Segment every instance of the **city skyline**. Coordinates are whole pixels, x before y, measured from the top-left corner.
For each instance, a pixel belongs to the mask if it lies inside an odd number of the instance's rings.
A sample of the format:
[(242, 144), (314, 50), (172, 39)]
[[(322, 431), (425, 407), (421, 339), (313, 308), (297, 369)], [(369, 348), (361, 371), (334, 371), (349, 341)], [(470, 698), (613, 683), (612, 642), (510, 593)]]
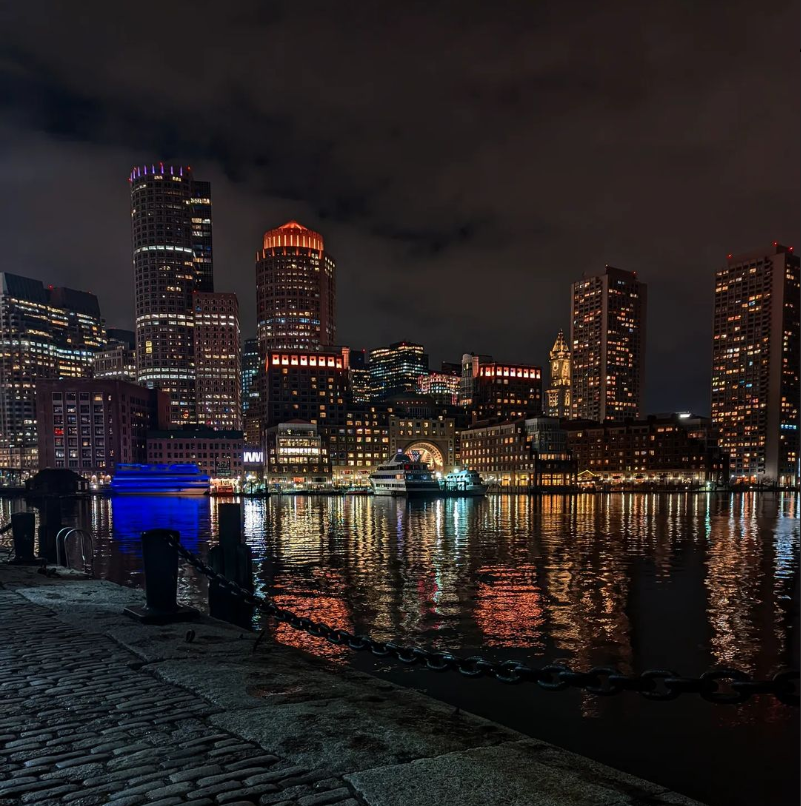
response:
[[(765, 15), (739, 3), (722, 19), (712, 8), (606, 8), (603, 16), (515, 6), (480, 23), (467, 12), (459, 25), (441, 9), (408, 10), (396, 19), (365, 21), (370, 35), (357, 37), (345, 11), (322, 7), (310, 49), (304, 11), (287, 7), (268, 22), (255, 6), (218, 10), (212, 24), (162, 8), (145, 64), (121, 33), (136, 28), (149, 7), (124, 10), (113, 28), (98, 14), (78, 30), (67, 9), (51, 8), (46, 31), (29, 18), (9, 21), (15, 47), (4, 64), (11, 102), (2, 111), (4, 152), (0, 172), (16, 204), (0, 224), (12, 272), (97, 293), (110, 323), (131, 328), (125, 194), (120, 178), (130, 165), (157, 158), (190, 165), (215, 188), (215, 267), (223, 290), (243, 295), (252, 288), (252, 254), (265, 229), (294, 218), (324, 235), (338, 262), (339, 342), (369, 349), (406, 338), (424, 343), (435, 365), (470, 350), (489, 352), (500, 360), (545, 365), (555, 332), (569, 326), (569, 283), (606, 263), (637, 271), (653, 292), (647, 362), (662, 370), (647, 377), (646, 408), (685, 408), (708, 413), (714, 273), (730, 254), (774, 241), (798, 243), (798, 122), (767, 126), (796, 95), (790, 48), (780, 46), (794, 29), (795, 8), (779, 2)], [(183, 72), (170, 60), (170, 31), (180, 27), (193, 41), (208, 41), (202, 62)], [(308, 58), (292, 67), (291, 92), (280, 89), (287, 70), (278, 57), (302, 43)], [(406, 34), (422, 37), (420, 62), (408, 65)], [(243, 304), (242, 334), (255, 334), (255, 313)], [(749, 30), (751, 46), (745, 55), (739, 46), (739, 30)], [(489, 277), (502, 294), (494, 301), (485, 294)], [(237, 59), (220, 61), (229, 44)], [(452, 42), (446, 57), (434, 43)], [(714, 29), (714, 42), (697, 40)], [(109, 67), (98, 76), (97, 59)], [(674, 328), (677, 310), (685, 327)], [(437, 69), (437, 85), (425, 80)]]

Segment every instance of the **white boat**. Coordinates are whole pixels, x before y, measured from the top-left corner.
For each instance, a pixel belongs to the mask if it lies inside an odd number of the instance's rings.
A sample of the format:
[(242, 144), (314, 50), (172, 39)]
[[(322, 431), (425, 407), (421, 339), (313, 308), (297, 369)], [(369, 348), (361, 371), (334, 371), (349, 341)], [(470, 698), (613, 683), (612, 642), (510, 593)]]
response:
[(441, 483), (443, 491), (452, 496), (482, 496), (486, 494), (488, 489), (488, 485), (484, 483), (477, 471), (467, 469), (463, 469), (447, 474)]
[(399, 452), (383, 464), (378, 466), (370, 475), (370, 482), (375, 495), (390, 496), (429, 496), (441, 494), (439, 484), (425, 462), (420, 461), (418, 456), (410, 456)]

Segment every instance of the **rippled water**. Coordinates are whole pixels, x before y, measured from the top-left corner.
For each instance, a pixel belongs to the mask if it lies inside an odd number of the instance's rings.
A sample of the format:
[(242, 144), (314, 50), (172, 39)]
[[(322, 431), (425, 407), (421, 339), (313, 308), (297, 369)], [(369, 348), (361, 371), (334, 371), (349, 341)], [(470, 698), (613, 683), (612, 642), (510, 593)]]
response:
[[(667, 667), (692, 676), (713, 665), (730, 665), (764, 677), (783, 665), (798, 667), (799, 497), (792, 495), (635, 495), (543, 497), (512, 496), (426, 501), (364, 497), (285, 497), (243, 501), (245, 534), (257, 560), (257, 585), (285, 607), (353, 631), (462, 652), (541, 663), (560, 658), (579, 668), (608, 663), (627, 671)], [(798, 758), (797, 711), (760, 697), (738, 707), (713, 706), (692, 695), (670, 703), (650, 703), (633, 694), (602, 700), (578, 692), (546, 693), (533, 686), (505, 687), (493, 681), (405, 670), (330, 645), (281, 626), (278, 639), (428, 691), (439, 698), (715, 804), (797, 803)], [(186, 498), (96, 498), (74, 517), (91, 524), (99, 539), (100, 567), (104, 576), (127, 585), (142, 585), (139, 533), (153, 527), (177, 528), (185, 544), (203, 555), (216, 528), (218, 500)], [(181, 597), (203, 605), (206, 584), (190, 567), (181, 570)]]

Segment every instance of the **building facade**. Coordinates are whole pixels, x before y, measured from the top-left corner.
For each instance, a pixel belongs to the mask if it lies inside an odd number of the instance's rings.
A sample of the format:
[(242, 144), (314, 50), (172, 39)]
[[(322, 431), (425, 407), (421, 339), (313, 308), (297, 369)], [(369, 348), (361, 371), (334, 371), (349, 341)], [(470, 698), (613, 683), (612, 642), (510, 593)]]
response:
[(135, 383), (137, 375), (136, 370), (135, 335), (133, 331), (118, 329), (107, 329), (107, 342), (104, 349), (94, 354), (92, 376), (96, 378), (116, 379)]
[(654, 415), (645, 419), (616, 422), (572, 421), (565, 424), (570, 449), (576, 461), (580, 481), (591, 484), (633, 487), (644, 485), (676, 487), (687, 486), (720, 485), (728, 482), (729, 458), (717, 443), (717, 432), (711, 420), (685, 413)]
[(38, 380), (36, 392), (39, 464), (40, 468), (67, 468), (91, 478), (97, 484), (107, 484), (119, 463), (141, 463), (147, 460), (147, 434), (149, 430), (168, 424), (169, 399), (164, 393), (122, 380), (87, 378), (86, 379)]
[(190, 168), (159, 164), (135, 167), (130, 174), (132, 242), (135, 289), (136, 353), (138, 383), (167, 391), (171, 399), (171, 421), (177, 426), (196, 422), (197, 405), (195, 367), (193, 291), (212, 288), (211, 219), (210, 189), (207, 183), (195, 181)]
[(370, 402), (372, 398), (371, 380), (368, 365), (366, 350), (350, 350), (349, 361), (349, 377), (352, 402), (356, 404), (365, 404)]
[(389, 436), (389, 455), (393, 455), (399, 451), (408, 454), (412, 452), (418, 453), (422, 461), (426, 462), (433, 471), (445, 474), (453, 470), (457, 463), (457, 437), (455, 419), (443, 416), (422, 418), (405, 415), (393, 415), (388, 418)]
[(105, 334), (97, 300), (93, 295), (69, 289), (46, 289), (40, 281), (8, 273), (0, 273), (0, 469), (29, 470), (38, 467), (38, 442), (36, 426), (36, 387), (39, 380), (88, 377), (91, 373), (94, 355), (105, 346)]
[(713, 330), (711, 417), (719, 429), (721, 447), (730, 454), (732, 475), (735, 480), (750, 483), (763, 483), (798, 486), (799, 438), (799, 366), (801, 362), (799, 300), (799, 259), (791, 249), (774, 242), (772, 247), (734, 256), (728, 255), (727, 266), (716, 273)]
[(428, 355), (424, 351), (424, 346), (412, 342), (402, 341), (384, 347), (371, 350), (369, 356), (369, 363), (371, 394), (372, 400), (382, 400), (393, 396), (416, 393), (420, 375), (427, 375), (429, 371)]
[(387, 459), (390, 454), (389, 443), (389, 431), (387, 414), (380, 407), (366, 406), (363, 411), (350, 412), (346, 413), (346, 422), (338, 427), (325, 429), (324, 437), (327, 441), (334, 486), (346, 487), (369, 487), (369, 475), (374, 467)]
[(238, 300), (234, 293), (200, 292), (193, 293), (195, 366), (197, 411), (196, 420), (199, 425), (224, 430), (242, 430), (240, 330)]
[(457, 403), (461, 379), (458, 374), (442, 372), (431, 372), (419, 376), (417, 384), (417, 393), (431, 397), (439, 405), (456, 405)]
[(244, 340), (242, 351), (241, 389), (242, 413), (246, 444), (252, 446), (261, 445), (260, 423), (259, 392), (259, 379), (262, 366), (259, 350), (258, 339), (254, 337)]
[(647, 287), (637, 279), (636, 273), (607, 266), (599, 275), (586, 275), (572, 285), (572, 301), (570, 346), (572, 353), (572, 375), (571, 379), (572, 417), (599, 421), (637, 418), (644, 412)]
[(232, 430), (216, 430), (200, 427), (191, 429), (153, 430), (147, 433), (147, 462), (155, 464), (188, 463), (196, 464), (203, 472), (211, 477), (213, 486), (215, 481), (232, 482), (240, 478), (244, 471), (243, 457), (244, 449), (244, 439), (242, 431)]
[(545, 412), (549, 417), (564, 418), (571, 418), (571, 387), (572, 381), (571, 354), (562, 330), (560, 330), (554, 344), (549, 353), (550, 363), (550, 385), (546, 392), (546, 399)]
[(270, 350), (267, 354), (264, 375), (263, 393), (261, 399), (261, 424), (262, 430), (298, 419), (320, 426), (339, 426), (345, 423), (349, 397), (348, 360), (349, 356), (347, 349), (319, 351)]
[(542, 414), (542, 372), (539, 366), (523, 364), (509, 364), (496, 362), (489, 357), (466, 354), (462, 361), (462, 377), (460, 382), (459, 403), (469, 412), (471, 423), (489, 421), (510, 421)]
[(322, 235), (292, 221), (265, 233), (262, 250), (256, 255), (256, 281), (258, 338), (262, 357), (273, 349), (296, 350), (320, 350), (334, 346), (336, 333), (335, 320), (336, 295), (335, 260), (325, 250)]
[(323, 488), (331, 485), (331, 469), (327, 446), (321, 436), (316, 425), (299, 419), (266, 428), (264, 442), (265, 478), (268, 485), (275, 485), (283, 489), (308, 489)]
[(511, 491), (550, 490), (554, 491), (573, 487), (576, 481), (576, 464), (567, 445), (567, 435), (556, 418), (537, 417), (471, 428), (461, 432), (461, 463), (466, 467), (477, 471), (491, 488)]

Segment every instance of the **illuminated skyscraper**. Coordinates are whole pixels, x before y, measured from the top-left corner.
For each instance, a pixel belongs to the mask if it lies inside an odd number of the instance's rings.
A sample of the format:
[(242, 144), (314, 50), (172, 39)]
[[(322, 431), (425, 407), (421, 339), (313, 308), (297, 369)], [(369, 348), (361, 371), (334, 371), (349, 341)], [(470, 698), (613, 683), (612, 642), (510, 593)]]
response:
[(772, 247), (734, 256), (729, 255), (726, 267), (716, 273), (713, 334), (712, 385), (712, 417), (720, 432), (720, 445), (730, 456), (732, 476), (745, 481), (763, 481), (789, 485), (798, 484), (799, 436), (799, 365), (801, 361), (799, 313), (800, 261), (791, 249), (774, 242)]
[[(95, 354), (105, 346), (106, 338), (97, 298), (89, 293), (63, 288), (45, 288), (40, 281), (8, 273), (0, 273), (0, 468), (31, 469), (37, 467), (37, 450), (36, 386), (39, 380), (90, 377)], [(66, 438), (72, 447), (77, 447), (79, 423), (67, 423)], [(64, 448), (64, 423), (61, 423), (60, 437)]]
[(279, 349), (296, 350), (320, 350), (333, 346), (335, 338), (335, 261), (325, 250), (322, 235), (305, 228), (293, 220), (281, 226), (265, 233), (262, 250), (256, 256), (257, 325), (260, 352), (263, 360), (269, 350)]
[(92, 374), (94, 378), (103, 379), (115, 379), (127, 381), (132, 383), (136, 383), (135, 335), (133, 331), (109, 328), (106, 332), (108, 342), (104, 349), (94, 355), (93, 368)]
[(550, 360), (550, 386), (546, 393), (546, 413), (548, 417), (569, 418), (571, 414), (571, 355), (570, 350), (564, 338), (564, 334), (561, 329), (549, 354)]
[(242, 350), (241, 393), (243, 424), (246, 444), (251, 446), (260, 445), (259, 414), (259, 402), (258, 379), (262, 364), (260, 357), (257, 338), (249, 338), (244, 341)]
[(542, 394), (541, 367), (533, 365), (500, 363), (485, 355), (480, 356), (471, 353), (462, 356), (462, 375), (459, 388), (458, 401), (469, 415), (472, 423), (488, 421), (503, 422), (541, 415), (542, 411)]
[(237, 296), (232, 293), (219, 293), (195, 292), (193, 296), (197, 413), (196, 420), (198, 424), (220, 430), (241, 430), (242, 424), (241, 405), (241, 369), (239, 315)]
[(636, 273), (607, 266), (601, 274), (584, 276), (572, 285), (571, 345), (572, 353), (572, 417), (600, 421), (607, 419), (618, 420), (640, 417), (644, 409), (644, 386), (647, 292), (647, 285), (637, 280)]
[(423, 346), (411, 342), (403, 341), (391, 344), (385, 348), (378, 348), (370, 351), (369, 362), (371, 396), (374, 400), (385, 399), (400, 394), (416, 393), (419, 376), (429, 373), (428, 357)]
[(196, 423), (196, 401), (193, 295), (194, 290), (212, 289), (211, 218), (210, 188), (207, 183), (195, 181), (190, 168), (160, 164), (135, 167), (130, 175), (133, 260), (135, 287), (136, 341), (138, 382), (169, 392), (171, 400), (171, 423), (176, 424)]

